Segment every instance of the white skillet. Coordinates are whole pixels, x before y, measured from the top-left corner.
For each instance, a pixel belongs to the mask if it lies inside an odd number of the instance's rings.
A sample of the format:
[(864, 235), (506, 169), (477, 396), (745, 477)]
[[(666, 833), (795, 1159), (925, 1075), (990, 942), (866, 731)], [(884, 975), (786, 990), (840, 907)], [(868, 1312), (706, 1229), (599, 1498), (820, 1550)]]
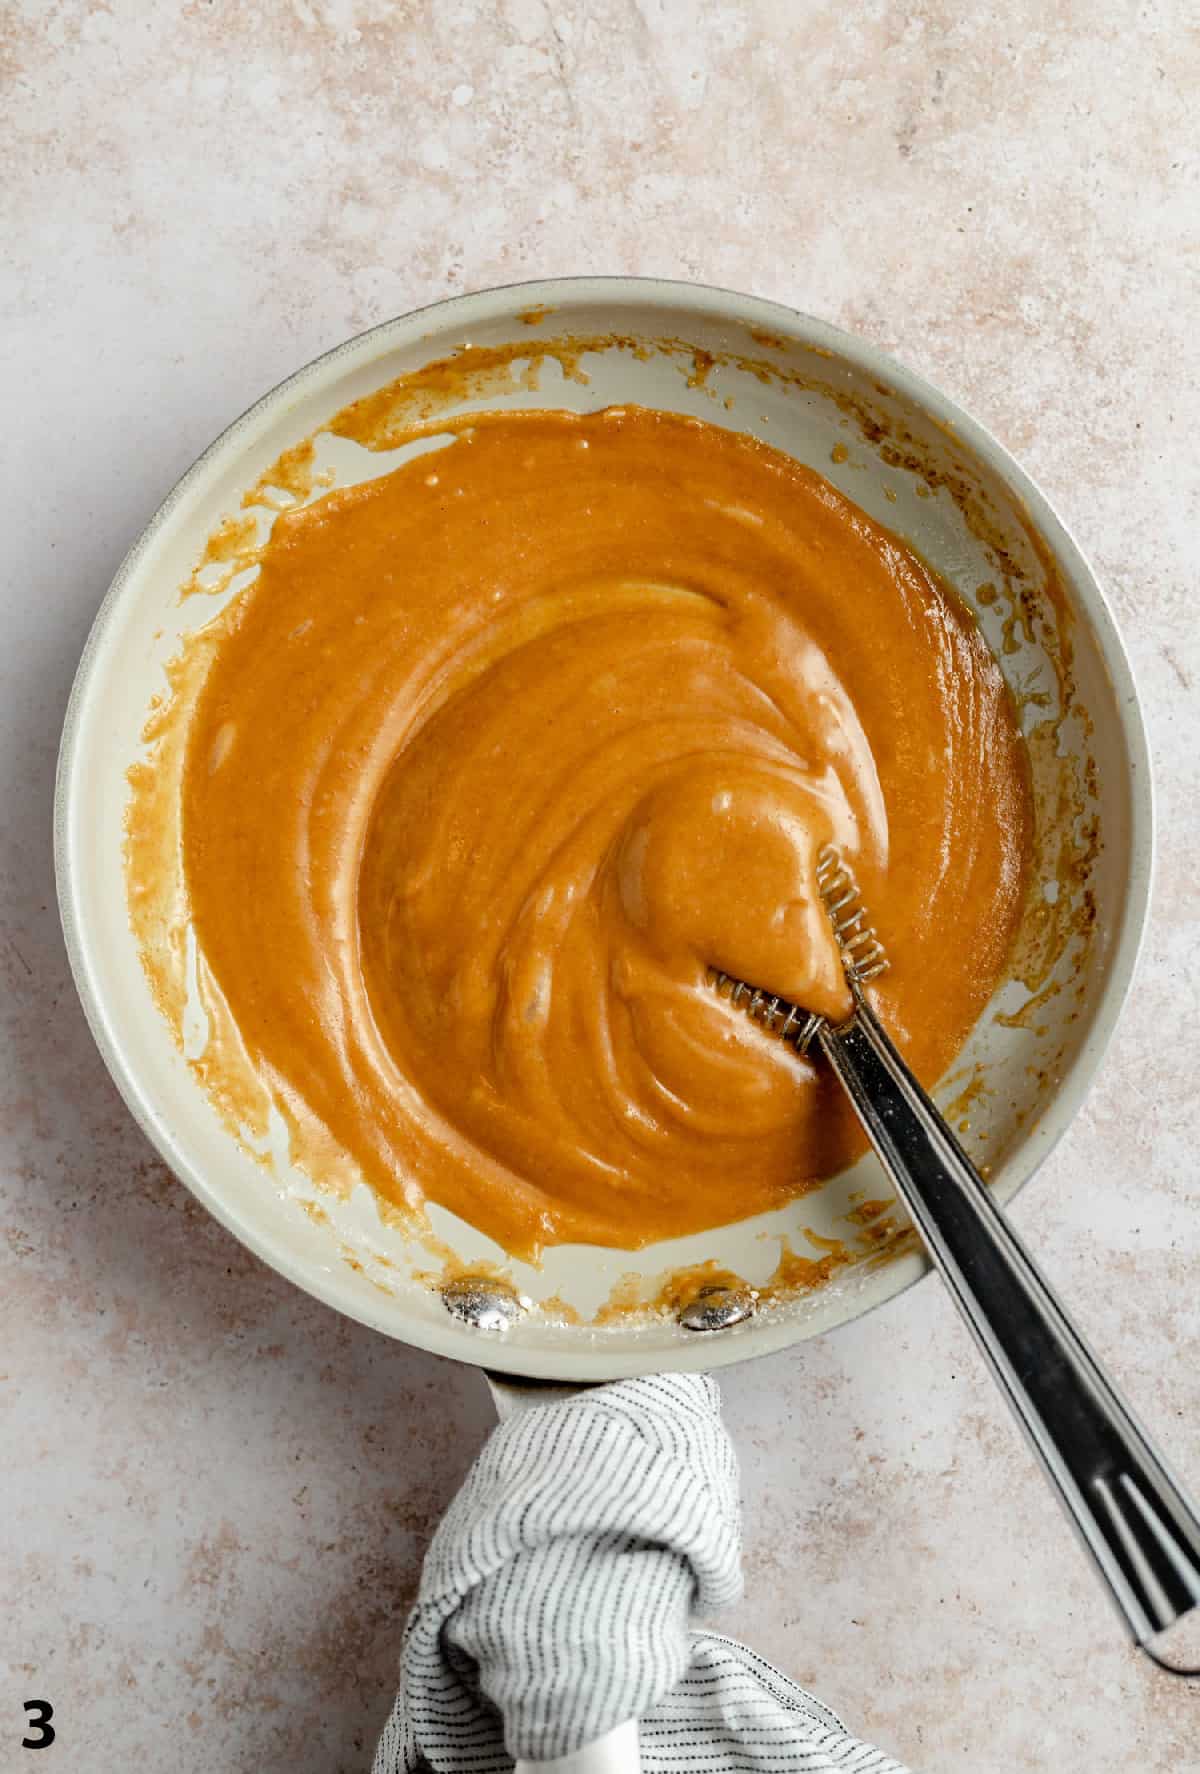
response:
[[(937, 1098), (944, 1104), (974, 1078), (986, 1085), (972, 1106), (969, 1146), (1004, 1204), (1044, 1159), (1075, 1115), (1110, 1037), (1131, 979), (1150, 901), (1153, 812), (1146, 740), (1130, 670), (1106, 600), (1085, 558), (1043, 495), (996, 440), (936, 388), (865, 343), (791, 310), (731, 292), (649, 280), (580, 278), (467, 295), (385, 324), (318, 359), (259, 401), (219, 438), (174, 488), (122, 565), (95, 622), (80, 665), (65, 724), (54, 815), (59, 898), (71, 965), (95, 1039), (129, 1108), (170, 1166), (217, 1218), (259, 1256), (312, 1294), (378, 1330), (445, 1356), (565, 1384), (651, 1372), (715, 1367), (779, 1349), (860, 1315), (919, 1279), (929, 1267), (920, 1253), (846, 1267), (822, 1288), (700, 1336), (669, 1315), (624, 1316), (601, 1328), (588, 1322), (618, 1283), (649, 1298), (664, 1271), (710, 1259), (758, 1284), (774, 1269), (781, 1236), (803, 1251), (810, 1235), (853, 1243), (853, 1201), (880, 1193), (881, 1176), (872, 1158), (782, 1211), (636, 1252), (569, 1247), (549, 1252), (543, 1269), (506, 1265), (518, 1311), (501, 1332), (482, 1333), (416, 1276), (433, 1266), (419, 1239), (382, 1223), (365, 1188), (341, 1202), (317, 1193), (280, 1150), (266, 1169), (220, 1123), (151, 1000), (128, 924), (121, 859), (127, 767), (142, 755), (141, 727), (166, 665), (190, 629), (211, 614), (203, 599), (177, 598), (209, 535), (266, 467), (352, 400), (466, 343), (485, 346), (571, 335), (675, 340), (719, 359), (703, 378), (682, 350), (638, 356), (616, 345), (584, 355), (585, 384), (544, 364), (537, 389), (484, 390), (455, 409), (548, 406), (585, 410), (628, 401), (677, 410), (757, 435), (825, 474), (869, 513), (905, 537), (975, 608), (1014, 687), (1056, 682), (1046, 650), (1009, 623), (1016, 651), (1001, 651), (1006, 603), (976, 596), (997, 581), (997, 540), (1036, 586), (1052, 570), (1068, 605), (1079, 713), (1059, 726), (1059, 750), (1096, 763), (1082, 811), (1098, 818), (1104, 842), (1089, 883), (1097, 913), (1088, 954), (1063, 958), (1073, 988), (1048, 999), (1029, 1028), (996, 1022), (993, 1011), (1016, 1012), (1028, 994), (1009, 984), (983, 1017)], [(504, 1263), (503, 1251), (437, 1208), (433, 1228), (461, 1257)], [(367, 478), (381, 466), (347, 444), (329, 457), (341, 480)], [(986, 541), (945, 486), (949, 481), (989, 514)], [(792, 380), (765, 382), (725, 354), (777, 364)], [(583, 1323), (537, 1309), (550, 1296), (569, 1303)]]

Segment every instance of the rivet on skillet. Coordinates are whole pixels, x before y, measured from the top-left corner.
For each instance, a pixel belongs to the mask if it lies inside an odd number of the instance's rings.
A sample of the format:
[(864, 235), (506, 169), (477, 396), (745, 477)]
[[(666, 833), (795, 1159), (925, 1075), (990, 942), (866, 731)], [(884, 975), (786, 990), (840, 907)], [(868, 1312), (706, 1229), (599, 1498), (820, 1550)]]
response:
[(709, 1285), (702, 1288), (679, 1312), (678, 1322), (686, 1330), (705, 1333), (727, 1329), (750, 1318), (755, 1311), (755, 1298), (749, 1289), (714, 1285)]
[(483, 1332), (503, 1333), (524, 1313), (525, 1303), (513, 1288), (502, 1280), (485, 1276), (466, 1276), (446, 1283), (440, 1290), (443, 1303), (451, 1314), (472, 1328)]

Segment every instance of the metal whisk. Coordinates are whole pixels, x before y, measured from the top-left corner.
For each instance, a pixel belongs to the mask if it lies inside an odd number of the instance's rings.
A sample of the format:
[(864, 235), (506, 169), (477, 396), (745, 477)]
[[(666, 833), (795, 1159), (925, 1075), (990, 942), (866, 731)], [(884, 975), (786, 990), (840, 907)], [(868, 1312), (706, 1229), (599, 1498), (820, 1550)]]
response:
[(1169, 1661), (1149, 1643), (1200, 1604), (1200, 1518), (1132, 1416), (991, 1196), (979, 1174), (888, 1036), (862, 988), (888, 968), (887, 955), (865, 912), (853, 874), (832, 845), (818, 855), (817, 883), (836, 935), (856, 1007), (841, 1026), (721, 972), (710, 970), (709, 979), (728, 1000), (803, 1053), (816, 1043), (846, 1089), (861, 1122), (956, 1303), (1108, 1587), (1137, 1645), (1161, 1667), (1182, 1676), (1200, 1676)]
[(852, 982), (861, 986), (887, 969), (888, 961), (884, 947), (876, 932), (868, 923), (855, 878), (832, 844), (827, 844), (819, 851), (816, 872), (817, 885), (841, 952), (844, 967)]
[[(834, 845), (825, 845), (818, 854), (816, 875), (818, 887), (840, 948), (844, 970), (852, 982), (860, 986), (887, 970), (888, 962), (882, 943), (869, 923), (854, 877)], [(826, 1019), (712, 967), (707, 976), (718, 992), (760, 1025), (794, 1047), (803, 1056), (824, 1025)]]

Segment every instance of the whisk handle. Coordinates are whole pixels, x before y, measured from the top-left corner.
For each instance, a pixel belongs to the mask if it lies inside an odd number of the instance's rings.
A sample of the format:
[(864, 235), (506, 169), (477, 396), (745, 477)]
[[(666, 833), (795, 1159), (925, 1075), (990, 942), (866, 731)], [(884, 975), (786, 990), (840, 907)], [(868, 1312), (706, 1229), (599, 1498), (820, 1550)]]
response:
[(916, 1080), (864, 999), (842, 1027), (823, 1026), (817, 1037), (953, 1297), (1106, 1583), (1135, 1641), (1173, 1673), (1194, 1674), (1164, 1662), (1146, 1643), (1200, 1604), (1200, 1518), (1114, 1389), (936, 1108)]

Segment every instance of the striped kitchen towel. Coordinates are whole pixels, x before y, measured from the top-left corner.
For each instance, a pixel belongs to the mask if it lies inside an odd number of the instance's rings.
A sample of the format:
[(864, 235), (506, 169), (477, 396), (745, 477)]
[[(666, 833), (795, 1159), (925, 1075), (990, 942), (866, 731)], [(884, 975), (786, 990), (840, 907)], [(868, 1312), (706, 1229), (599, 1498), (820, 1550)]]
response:
[(905, 1774), (899, 1763), (849, 1737), (830, 1710), (751, 1651), (727, 1639), (690, 1629), (691, 1616), (730, 1604), (740, 1593), (740, 1513), (735, 1455), (719, 1416), (719, 1393), (709, 1378), (668, 1374), (596, 1388), (564, 1401), (519, 1410), (494, 1432), (442, 1522), (430, 1548), (402, 1652), (400, 1692), (375, 1754), (375, 1774), (507, 1774), (516, 1757), (539, 1762), (568, 1754), (634, 1717), (640, 1720), (642, 1765), (648, 1774)]

